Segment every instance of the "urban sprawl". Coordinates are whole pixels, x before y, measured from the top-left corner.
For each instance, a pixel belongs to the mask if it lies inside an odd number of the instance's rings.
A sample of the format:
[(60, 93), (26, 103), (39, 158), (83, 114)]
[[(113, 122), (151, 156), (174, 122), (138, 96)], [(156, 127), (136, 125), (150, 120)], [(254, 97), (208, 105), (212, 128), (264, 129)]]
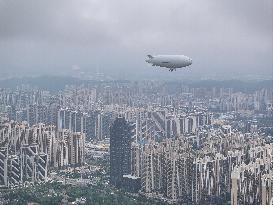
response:
[[(171, 204), (253, 204), (272, 205), (273, 182), (273, 87), (261, 87), (249, 90), (244, 88), (235, 88), (231, 85), (227, 84), (205, 86), (201, 85), (185, 84), (178, 82), (159, 82), (155, 81), (123, 82), (116, 81), (108, 82), (99, 81), (85, 84), (69, 85), (59, 90), (50, 90), (38, 88), (33, 85), (21, 85), (14, 88), (0, 88), (0, 190), (13, 190), (29, 186), (40, 186), (47, 183), (71, 184), (75, 186), (94, 186), (102, 181), (105, 186), (122, 191), (133, 196), (140, 195), (149, 199)], [(7, 199), (4, 194), (0, 194), (0, 204), (7, 204), (13, 199)], [(79, 195), (74, 204), (88, 203), (87, 199)], [(64, 194), (61, 204), (66, 204), (69, 197)]]

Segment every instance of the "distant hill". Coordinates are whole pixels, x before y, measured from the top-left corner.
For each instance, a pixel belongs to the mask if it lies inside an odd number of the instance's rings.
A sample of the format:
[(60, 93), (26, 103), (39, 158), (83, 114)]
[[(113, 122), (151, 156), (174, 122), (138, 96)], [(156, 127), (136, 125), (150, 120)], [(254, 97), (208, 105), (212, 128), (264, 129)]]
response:
[(72, 77), (68, 77), (50, 76), (41, 76), (39, 77), (30, 77), (18, 78), (14, 78), (2, 80), (0, 80), (0, 87), (3, 88), (17, 88), (15, 87), (25, 84), (23, 85), (28, 85), (35, 86), (41, 89), (47, 89), (45, 90), (55, 91), (63, 89), (65, 86), (66, 85), (75, 84), (79, 84), (80, 82), (81, 81), (77, 79)]
[(213, 80), (207, 80), (203, 81), (199, 81), (191, 82), (188, 84), (192, 87), (199, 87), (210, 88), (214, 87), (229, 88), (233, 88), (235, 92), (236, 91), (250, 92), (264, 88), (273, 88), (273, 80), (249, 81), (231, 80), (225, 80), (221, 81)]
[(52, 91), (57, 91), (62, 90), (64, 89), (66, 85), (73, 85), (90, 84), (111, 83), (109, 82), (125, 83), (130, 82), (125, 80), (109, 81), (103, 81), (89, 80), (89, 81), (67, 76), (40, 76), (38, 77), (33, 77), (13, 78), (1, 80), (0, 81), (0, 88), (10, 88), (14, 89), (18, 86), (24, 85), (28, 85), (42, 89)]
[[(28, 85), (42, 89), (53, 91), (58, 91), (64, 89), (66, 84), (67, 85), (94, 84), (101, 84), (114, 83), (112, 82), (119, 83), (130, 83), (131, 81), (124, 80), (110, 81), (89, 81), (67, 76), (42, 76), (38, 77), (33, 77), (15, 78), (0, 80), (0, 88), (15, 88), (21, 85)], [(234, 91), (251, 92), (263, 88), (273, 88), (273, 80), (253, 81), (228, 80), (202, 80), (200, 81), (170, 81), (164, 83), (172, 90), (178, 88), (181, 84), (186, 85), (190, 87), (209, 88), (217, 87), (228, 88), (233, 88)]]

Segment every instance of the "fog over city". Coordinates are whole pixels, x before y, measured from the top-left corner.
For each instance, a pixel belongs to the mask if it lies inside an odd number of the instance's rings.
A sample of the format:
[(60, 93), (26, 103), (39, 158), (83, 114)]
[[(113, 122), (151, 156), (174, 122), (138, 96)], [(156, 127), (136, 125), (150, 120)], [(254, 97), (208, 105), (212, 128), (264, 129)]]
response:
[[(167, 79), (188, 77), (197, 78), (212, 78), (224, 76), (227, 78), (251, 76), (255, 78), (266, 76), (272, 76), (272, 64), (273, 48), (272, 37), (273, 5), (271, 0), (197, 0), (193, 1), (189, 0), (141, 0), (135, 1), (117, 0), (113, 1), (99, 0), (51, 0), (47, 1), (35, 0), (16, 1), (12, 0), (0, 0), (0, 76), (5, 77), (42, 75), (64, 75), (91, 74), (97, 72), (102, 72), (120, 79), (125, 78), (167, 78)], [(189, 56), (193, 59), (193, 65), (189, 68), (182, 69), (173, 73), (163, 69), (151, 67), (145, 63), (146, 54), (181, 54)]]

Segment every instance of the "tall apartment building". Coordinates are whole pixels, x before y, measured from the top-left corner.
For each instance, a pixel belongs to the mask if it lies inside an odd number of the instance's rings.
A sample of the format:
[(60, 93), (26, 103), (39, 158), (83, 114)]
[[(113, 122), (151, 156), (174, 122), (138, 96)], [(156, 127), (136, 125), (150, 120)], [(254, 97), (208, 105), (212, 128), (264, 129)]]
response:
[(1, 184), (7, 186), (8, 182), (8, 153), (8, 147), (1, 147), (0, 150), (0, 186)]
[(122, 187), (123, 175), (126, 175), (131, 174), (131, 144), (133, 132), (132, 131), (132, 125), (126, 121), (124, 117), (118, 117), (116, 119), (111, 127), (110, 134), (110, 183), (113, 185), (117, 187)]
[(61, 166), (59, 167), (71, 165), (75, 166), (78, 165), (82, 165), (84, 162), (84, 158), (85, 138), (85, 134), (81, 133), (74, 133), (69, 130), (61, 130), (63, 131), (59, 131), (56, 138), (58, 139), (56, 141), (57, 145), (54, 152), (56, 152), (54, 166)]
[(20, 154), (21, 161), (20, 166), (21, 164), (21, 180), (22, 182), (29, 181), (33, 182), (36, 181), (44, 181), (47, 177), (48, 159), (46, 154), (41, 152), (39, 152), (38, 146), (37, 144), (33, 144), (31, 145), (23, 145), (21, 148), (21, 156)]

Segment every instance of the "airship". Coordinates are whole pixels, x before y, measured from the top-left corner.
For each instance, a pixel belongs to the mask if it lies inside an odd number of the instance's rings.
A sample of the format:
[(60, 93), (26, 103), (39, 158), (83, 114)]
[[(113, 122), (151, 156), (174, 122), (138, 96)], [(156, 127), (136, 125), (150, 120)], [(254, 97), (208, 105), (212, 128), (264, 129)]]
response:
[(177, 69), (177, 68), (181, 68), (189, 66), (192, 64), (192, 59), (186, 56), (182, 55), (146, 55), (149, 57), (146, 60), (147, 63), (152, 64), (152, 66), (157, 66), (161, 67), (168, 68), (171, 72)]

